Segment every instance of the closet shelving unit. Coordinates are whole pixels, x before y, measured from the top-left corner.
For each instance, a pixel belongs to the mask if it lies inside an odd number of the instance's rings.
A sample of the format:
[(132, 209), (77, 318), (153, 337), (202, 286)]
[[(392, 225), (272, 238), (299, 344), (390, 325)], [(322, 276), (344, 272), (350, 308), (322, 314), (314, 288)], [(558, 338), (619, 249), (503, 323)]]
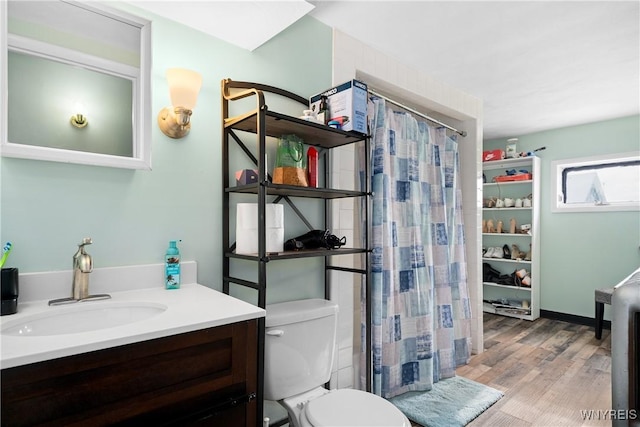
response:
[[(483, 256), (482, 263), (488, 263), (502, 274), (511, 274), (516, 270), (525, 269), (530, 273), (531, 281), (530, 287), (483, 282), (484, 311), (527, 320), (536, 320), (540, 314), (540, 168), (540, 159), (534, 156), (483, 162), (483, 171), (486, 181), (483, 185), (483, 199), (524, 199), (531, 194), (531, 207), (483, 207), (483, 221), (492, 220), (496, 227), (499, 220), (503, 222), (503, 233), (488, 233), (483, 230), (483, 248), (509, 246), (510, 251), (514, 243), (523, 252), (531, 251), (531, 260), (487, 257)], [(532, 175), (532, 180), (494, 182), (494, 177), (506, 174), (506, 170), (528, 170)], [(494, 301), (503, 300), (515, 308), (497, 308), (485, 301)], [(517, 308), (517, 302), (524, 300), (529, 301), (529, 309)], [(531, 224), (530, 233), (519, 232), (522, 224)], [(516, 220), (516, 233), (510, 233), (510, 222), (512, 218)]]
[[(330, 216), (330, 203), (331, 199), (370, 197), (370, 185), (367, 179), (366, 192), (328, 188), (315, 188), (276, 184), (272, 183), (267, 168), (266, 138), (271, 137), (278, 138), (284, 135), (294, 134), (303, 139), (305, 144), (319, 147), (324, 165), (324, 182), (329, 184), (330, 170), (327, 154), (333, 148), (364, 141), (366, 157), (365, 176), (369, 176), (369, 139), (367, 135), (344, 131), (269, 110), (265, 101), (265, 93), (276, 95), (301, 104), (300, 110), (308, 108), (308, 100), (291, 92), (267, 85), (226, 79), (221, 82), (222, 114), (222, 136), (223, 224), (222, 229), (223, 271), (223, 292), (229, 294), (231, 284), (247, 287), (257, 291), (258, 306), (266, 308), (267, 270), (269, 262), (310, 257), (324, 257), (324, 297), (330, 299), (330, 284), (328, 271), (333, 270), (344, 271), (364, 275), (368, 306), (370, 302), (370, 255), (368, 229), (364, 234), (364, 247), (292, 251), (273, 253), (266, 252), (266, 203), (286, 203), (309, 229), (327, 229)], [(258, 206), (258, 254), (236, 254), (230, 235), (230, 211), (233, 201), (231, 197), (233, 193), (255, 195)], [(245, 185), (231, 185), (230, 154), (230, 141), (235, 142), (257, 169), (259, 182)], [(258, 374), (257, 407), (258, 419), (255, 425), (262, 425), (263, 410), (265, 322), (264, 317), (258, 323)], [(312, 225), (296, 206), (292, 198), (318, 199), (324, 206), (324, 224)], [(257, 280), (253, 281), (230, 276), (230, 264), (233, 259), (251, 260), (257, 262)], [(349, 254), (360, 254), (363, 258), (363, 269), (332, 266), (329, 257)], [(245, 98), (254, 98), (256, 107), (236, 116), (229, 116), (230, 103)], [(256, 157), (244, 142), (254, 136)], [(367, 366), (368, 390), (370, 385), (372, 362), (368, 360)], [(365, 204), (364, 218), (369, 218), (369, 205), (368, 200)], [(367, 323), (371, 324), (371, 310), (367, 307)], [(287, 236), (285, 226), (285, 240), (296, 236)], [(368, 358), (371, 359), (371, 351), (367, 351)], [(366, 344), (370, 350), (370, 340)]]

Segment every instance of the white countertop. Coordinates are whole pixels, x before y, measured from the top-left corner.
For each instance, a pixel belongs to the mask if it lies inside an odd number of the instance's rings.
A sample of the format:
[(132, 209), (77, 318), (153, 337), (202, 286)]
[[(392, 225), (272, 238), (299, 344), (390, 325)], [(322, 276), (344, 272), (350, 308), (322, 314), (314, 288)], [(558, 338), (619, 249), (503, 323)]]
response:
[(182, 285), (180, 289), (168, 290), (161, 286), (126, 291), (110, 292), (111, 299), (104, 301), (93, 301), (50, 307), (47, 300), (41, 300), (20, 302), (18, 313), (0, 318), (0, 327), (4, 328), (19, 322), (26, 317), (54, 310), (72, 309), (80, 304), (126, 303), (139, 302), (166, 305), (167, 310), (151, 318), (119, 326), (88, 332), (50, 336), (20, 336), (0, 335), (0, 368), (7, 368), (123, 345), (257, 318), (264, 317), (265, 313), (263, 309), (204, 286), (195, 283)]

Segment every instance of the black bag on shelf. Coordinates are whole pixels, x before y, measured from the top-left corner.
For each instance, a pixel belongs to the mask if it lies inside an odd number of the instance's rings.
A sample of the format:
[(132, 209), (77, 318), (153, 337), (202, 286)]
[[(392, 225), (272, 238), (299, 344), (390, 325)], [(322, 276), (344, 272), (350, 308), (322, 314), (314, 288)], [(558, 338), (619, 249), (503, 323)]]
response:
[(521, 286), (521, 283), (515, 272), (511, 274), (502, 274), (488, 263), (484, 262), (483, 265), (483, 281), (488, 282), (505, 285), (516, 286)]
[(504, 285), (515, 286), (521, 286), (521, 284), (517, 278), (514, 271), (514, 273), (513, 273), (509, 275), (503, 274), (505, 275), (500, 275), (495, 282), (496, 283)]
[(495, 282), (500, 275), (500, 272), (494, 268), (488, 263), (484, 262), (486, 263), (483, 263), (483, 281), (486, 282)]
[(284, 245), (284, 250), (286, 251), (308, 249), (317, 249), (321, 248), (328, 249), (337, 249), (346, 244), (346, 237), (339, 238), (336, 236), (331, 234), (329, 230), (312, 230), (297, 237), (287, 240)]

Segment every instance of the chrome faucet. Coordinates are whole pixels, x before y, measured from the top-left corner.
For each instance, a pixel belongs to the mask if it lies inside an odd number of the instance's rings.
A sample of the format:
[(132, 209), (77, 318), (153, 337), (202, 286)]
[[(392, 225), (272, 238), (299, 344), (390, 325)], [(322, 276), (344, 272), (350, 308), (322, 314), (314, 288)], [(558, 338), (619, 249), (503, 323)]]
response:
[(78, 246), (78, 250), (73, 257), (73, 272), (72, 293), (71, 297), (52, 300), (47, 304), (52, 305), (56, 305), (69, 303), (73, 303), (81, 301), (107, 299), (112, 298), (107, 294), (103, 294), (89, 295), (89, 275), (93, 269), (93, 263), (91, 255), (85, 253), (85, 246), (92, 244), (92, 238), (84, 238)]
[(93, 269), (93, 264), (92, 257), (85, 252), (85, 246), (92, 244), (91, 238), (84, 238), (81, 244), (78, 245), (78, 249), (73, 258), (73, 272), (72, 295), (74, 299), (79, 300), (86, 299), (89, 295), (88, 287), (89, 285), (89, 273), (91, 273)]

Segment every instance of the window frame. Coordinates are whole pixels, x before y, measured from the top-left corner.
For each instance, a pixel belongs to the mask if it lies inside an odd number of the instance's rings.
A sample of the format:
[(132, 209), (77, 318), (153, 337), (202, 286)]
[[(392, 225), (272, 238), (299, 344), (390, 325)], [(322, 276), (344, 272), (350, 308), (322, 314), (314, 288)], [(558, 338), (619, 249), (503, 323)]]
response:
[(622, 164), (640, 161), (640, 153), (636, 152), (630, 152), (569, 159), (556, 160), (551, 162), (551, 211), (555, 213), (598, 212), (635, 211), (640, 211), (640, 202), (604, 204), (600, 205), (596, 204), (572, 204), (568, 205), (564, 202), (565, 198), (564, 189), (564, 180), (565, 170), (571, 169), (575, 170), (583, 168), (603, 168), (615, 164)]

